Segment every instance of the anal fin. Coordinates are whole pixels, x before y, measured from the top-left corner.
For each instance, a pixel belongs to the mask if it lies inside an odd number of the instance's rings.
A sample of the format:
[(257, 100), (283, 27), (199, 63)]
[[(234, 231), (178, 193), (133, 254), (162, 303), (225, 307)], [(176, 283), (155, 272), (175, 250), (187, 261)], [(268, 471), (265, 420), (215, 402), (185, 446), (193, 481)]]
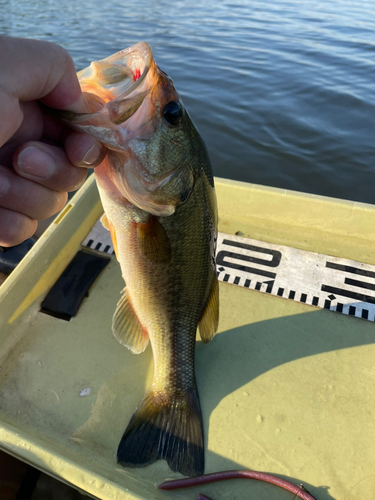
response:
[(117, 305), (117, 307), (113, 317), (112, 327), (113, 335), (118, 341), (120, 343), (125, 346), (135, 354), (138, 354), (144, 351), (149, 343), (149, 339), (147, 331), (141, 325), (134, 311), (129, 299), (126, 288), (125, 288), (124, 292)]
[(201, 338), (204, 343), (209, 343), (215, 335), (217, 331), (219, 318), (219, 288), (217, 276), (215, 275), (206, 308), (200, 321), (198, 325), (199, 333)]

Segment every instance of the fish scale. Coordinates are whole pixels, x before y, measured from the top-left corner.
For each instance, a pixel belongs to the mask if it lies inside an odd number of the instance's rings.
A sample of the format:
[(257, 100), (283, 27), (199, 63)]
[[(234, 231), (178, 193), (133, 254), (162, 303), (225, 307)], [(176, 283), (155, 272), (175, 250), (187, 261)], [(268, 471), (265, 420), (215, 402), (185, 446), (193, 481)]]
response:
[[(112, 329), (116, 339), (136, 354), (143, 352), (150, 341), (154, 357), (154, 378), (131, 418), (118, 447), (116, 460), (125, 467), (142, 467), (164, 458), (172, 470), (190, 476), (204, 474), (204, 442), (202, 417), (194, 370), (195, 339), (198, 327), (203, 342), (208, 343), (216, 332), (218, 324), (218, 286), (215, 262), (215, 247), (217, 235), (217, 207), (211, 166), (204, 143), (192, 122), (170, 78), (157, 67), (150, 48), (143, 42), (93, 64), (79, 74), (82, 90), (96, 95), (86, 94), (88, 101), (95, 100), (95, 112), (82, 115), (63, 115), (76, 130), (88, 132), (110, 149), (107, 156), (94, 172), (105, 214), (101, 222), (110, 231), (112, 242), (126, 285), (114, 315)], [(103, 107), (96, 110), (102, 100)]]

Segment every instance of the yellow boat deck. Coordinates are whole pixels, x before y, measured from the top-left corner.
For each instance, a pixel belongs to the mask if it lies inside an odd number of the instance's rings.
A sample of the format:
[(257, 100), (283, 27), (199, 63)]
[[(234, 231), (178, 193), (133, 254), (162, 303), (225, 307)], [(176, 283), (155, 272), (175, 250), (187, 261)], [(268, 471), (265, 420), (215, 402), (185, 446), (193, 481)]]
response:
[[(254, 481), (232, 481), (171, 493), (158, 491), (155, 486), (168, 478), (176, 477), (163, 461), (143, 469), (124, 469), (115, 462), (115, 450), (129, 419), (150, 381), (152, 370), (151, 348), (137, 357), (118, 344), (111, 334), (111, 319), (123, 285), (117, 262), (113, 257), (96, 280), (75, 317), (69, 322), (39, 312), (41, 301), (74, 256), (102, 210), (92, 176), (0, 288), (0, 448), (90, 495), (103, 500), (128, 499), (194, 499), (200, 491), (215, 500), (226, 498), (252, 498), (260, 500), (290, 500), (293, 495), (274, 486)], [(373, 466), (375, 459), (375, 367), (374, 322), (342, 315), (294, 301), (220, 282), (220, 332), (208, 346), (198, 341), (196, 351), (196, 370), (206, 434), (206, 473), (223, 470), (245, 468), (272, 473), (304, 486), (319, 500), (355, 500), (373, 497), (375, 489)], [(216, 179), (219, 213), (219, 231), (229, 234), (241, 233), (246, 237), (375, 265), (375, 207), (287, 191)]]

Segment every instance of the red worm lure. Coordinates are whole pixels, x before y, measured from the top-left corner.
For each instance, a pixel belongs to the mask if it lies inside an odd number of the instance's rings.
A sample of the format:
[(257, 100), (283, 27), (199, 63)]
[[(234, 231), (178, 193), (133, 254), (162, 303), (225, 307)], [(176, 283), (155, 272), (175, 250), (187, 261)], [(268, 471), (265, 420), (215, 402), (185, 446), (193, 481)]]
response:
[[(179, 480), (167, 481), (159, 485), (157, 489), (166, 490), (171, 490), (194, 486), (202, 485), (214, 482), (232, 479), (255, 479), (273, 484), (289, 491), (302, 500), (317, 500), (302, 485), (298, 486), (284, 479), (265, 473), (247, 470), (234, 470), (232, 471), (225, 471), (213, 473), (196, 477), (188, 478)], [(211, 500), (201, 494), (199, 494), (198, 500)]]

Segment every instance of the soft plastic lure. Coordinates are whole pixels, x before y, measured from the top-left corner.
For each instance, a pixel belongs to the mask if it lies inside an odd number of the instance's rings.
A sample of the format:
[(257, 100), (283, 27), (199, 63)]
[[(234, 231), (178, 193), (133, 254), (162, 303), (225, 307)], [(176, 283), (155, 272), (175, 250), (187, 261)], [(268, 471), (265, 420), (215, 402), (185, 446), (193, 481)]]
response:
[[(303, 485), (296, 485), (286, 480), (266, 473), (248, 470), (232, 470), (230, 471), (225, 471), (179, 480), (167, 481), (159, 485), (158, 488), (162, 490), (172, 490), (195, 486), (197, 486), (230, 479), (253, 479), (273, 484), (289, 491), (295, 495), (293, 498), (300, 498), (303, 500), (318, 500), (306, 490)], [(202, 494), (199, 493), (198, 500), (212, 500)]]

